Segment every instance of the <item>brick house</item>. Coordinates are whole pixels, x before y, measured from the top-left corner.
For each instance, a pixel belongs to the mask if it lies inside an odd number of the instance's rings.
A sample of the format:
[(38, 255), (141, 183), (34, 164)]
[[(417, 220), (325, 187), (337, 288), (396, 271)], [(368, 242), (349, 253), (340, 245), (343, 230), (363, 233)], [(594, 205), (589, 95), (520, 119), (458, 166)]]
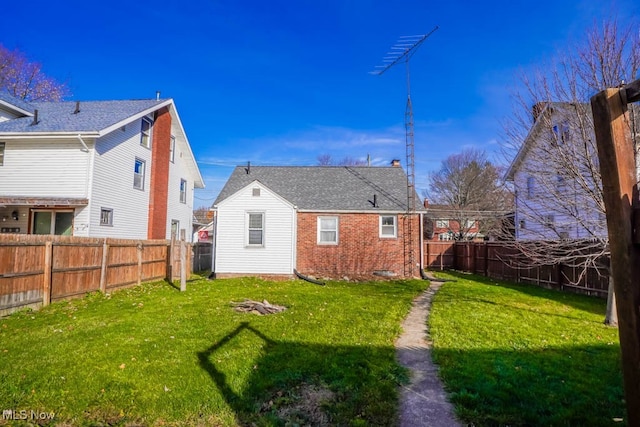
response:
[[(406, 232), (409, 219), (407, 215), (407, 176), (399, 166), (381, 167), (320, 166), (304, 167), (258, 167), (249, 165), (235, 169), (214, 204), (215, 216), (215, 242), (213, 271), (216, 277), (244, 276), (248, 275), (292, 277), (296, 271), (308, 276), (339, 278), (367, 278), (379, 275), (396, 277), (419, 276), (421, 233), (420, 225), (422, 209), (411, 217), (413, 233), (411, 240)], [(414, 263), (409, 262), (412, 253)]]
[[(462, 240), (483, 240), (484, 236), (480, 231), (480, 221), (483, 216), (481, 212), (464, 210), (458, 210), (448, 205), (436, 204), (430, 204), (426, 198), (424, 204), (425, 212), (424, 210), (423, 227), (425, 240), (436, 241), (449, 241), (456, 240), (457, 235), (462, 234)], [(461, 221), (463, 221), (463, 227), (459, 226)]]

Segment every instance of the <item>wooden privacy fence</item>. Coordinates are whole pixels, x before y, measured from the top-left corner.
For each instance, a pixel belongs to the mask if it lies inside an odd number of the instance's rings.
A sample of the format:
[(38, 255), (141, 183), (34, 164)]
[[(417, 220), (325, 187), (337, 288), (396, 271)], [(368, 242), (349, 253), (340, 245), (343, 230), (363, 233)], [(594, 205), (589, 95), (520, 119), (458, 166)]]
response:
[(491, 278), (516, 282), (534, 284), (542, 287), (569, 291), (602, 297), (606, 297), (608, 290), (608, 274), (604, 269), (599, 271), (595, 268), (589, 268), (584, 275), (580, 277), (580, 269), (560, 264), (527, 268), (509, 261), (522, 258), (518, 252), (513, 246), (500, 242), (439, 242), (425, 241), (424, 246), (424, 265), (426, 269), (438, 270), (453, 269), (483, 275)]
[(153, 280), (180, 278), (183, 264), (188, 277), (190, 264), (190, 250), (185, 250), (186, 262), (182, 263), (181, 247), (188, 249), (188, 245), (174, 240), (132, 240), (43, 235), (0, 235), (0, 315), (4, 315), (26, 306), (47, 305), (51, 302), (74, 297), (95, 291), (104, 292)]

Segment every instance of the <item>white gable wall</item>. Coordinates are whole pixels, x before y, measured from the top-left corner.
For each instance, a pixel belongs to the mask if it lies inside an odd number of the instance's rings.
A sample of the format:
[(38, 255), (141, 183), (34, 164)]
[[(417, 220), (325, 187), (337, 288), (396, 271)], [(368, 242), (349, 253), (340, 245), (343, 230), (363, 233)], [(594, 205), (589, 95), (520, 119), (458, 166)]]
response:
[[(217, 206), (215, 260), (215, 273), (254, 274), (292, 274), (295, 266), (296, 212), (292, 205), (259, 183), (254, 182), (223, 201)], [(247, 227), (246, 220), (248, 212), (263, 212), (265, 220), (264, 237), (264, 247), (250, 247), (246, 246), (247, 238)], [(260, 188), (260, 196), (253, 196), (253, 188)]]
[(88, 190), (87, 181), (91, 156), (90, 152), (82, 151), (83, 147), (79, 141), (59, 140), (3, 140), (5, 147), (4, 163), (0, 170), (0, 196), (27, 197), (88, 198)]
[[(151, 149), (140, 145), (141, 120), (137, 120), (98, 139), (95, 146), (94, 172), (92, 181), (90, 203), (91, 218), (89, 235), (97, 237), (107, 237), (137, 239), (146, 239), (148, 229), (149, 197), (151, 162)], [(136, 157), (145, 161), (144, 190), (134, 189), (134, 166)], [(102, 208), (113, 209), (113, 226), (100, 225), (100, 212)]]
[[(170, 163), (169, 168), (167, 216), (167, 238), (171, 238), (171, 224), (172, 220), (178, 220), (180, 229), (185, 229), (186, 240), (190, 242), (193, 238), (192, 228), (194, 200), (194, 178), (189, 173), (184, 156), (184, 152), (186, 143), (179, 135), (174, 135), (176, 138), (174, 157), (174, 161)], [(186, 203), (180, 202), (180, 184), (182, 178), (187, 181)], [(180, 236), (178, 231), (178, 237)]]

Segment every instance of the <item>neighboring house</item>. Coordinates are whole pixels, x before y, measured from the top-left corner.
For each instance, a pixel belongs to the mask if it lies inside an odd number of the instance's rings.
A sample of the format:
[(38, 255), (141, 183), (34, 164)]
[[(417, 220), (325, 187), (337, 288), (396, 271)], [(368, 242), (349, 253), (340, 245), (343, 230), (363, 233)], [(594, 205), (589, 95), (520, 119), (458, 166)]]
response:
[(607, 234), (604, 207), (601, 197), (601, 185), (590, 106), (586, 104), (562, 103), (539, 103), (534, 106), (534, 123), (507, 172), (505, 178), (513, 183), (515, 191), (515, 231), (517, 240), (595, 239), (606, 238)]
[[(433, 241), (452, 241), (459, 237), (457, 240), (484, 240), (484, 235), (480, 233), (480, 214), (476, 211), (457, 210), (451, 206), (438, 204), (430, 204), (426, 198), (424, 204), (425, 210), (423, 218), (425, 239)], [(464, 223), (460, 228), (461, 217)]]
[(184, 229), (188, 240), (192, 235), (193, 189), (205, 186), (173, 101), (165, 99), (71, 102), (25, 102), (0, 91), (0, 229), (1, 233), (48, 234), (139, 239), (167, 239), (172, 232)]
[[(215, 242), (213, 271), (217, 277), (249, 275), (292, 277), (295, 269), (302, 274), (320, 277), (339, 277), (362, 278), (374, 275), (397, 276), (418, 276), (420, 257), (420, 215), (411, 215), (412, 239), (405, 244), (407, 217), (407, 176), (400, 166), (384, 167), (314, 166), (310, 167), (260, 167), (247, 165), (235, 169), (214, 204), (215, 216)], [(414, 267), (405, 264), (411, 253), (413, 249)]]

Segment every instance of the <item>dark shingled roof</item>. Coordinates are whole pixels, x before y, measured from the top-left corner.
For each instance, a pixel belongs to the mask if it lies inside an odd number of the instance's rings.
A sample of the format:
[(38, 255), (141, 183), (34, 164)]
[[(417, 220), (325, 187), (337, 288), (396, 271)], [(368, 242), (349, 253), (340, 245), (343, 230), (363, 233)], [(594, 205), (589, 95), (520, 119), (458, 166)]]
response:
[(38, 124), (33, 125), (33, 117), (23, 117), (0, 122), (0, 133), (65, 132), (98, 132), (118, 123), (134, 115), (167, 101), (163, 100), (148, 99), (144, 100), (87, 101), (79, 103), (80, 113), (74, 114), (77, 102), (32, 102), (28, 104), (31, 112), (38, 109)]
[[(214, 203), (216, 205), (256, 180), (288, 201), (301, 210), (309, 210), (392, 211), (402, 212), (407, 210), (407, 177), (403, 169), (399, 167), (333, 166), (304, 166), (283, 167), (261, 166), (237, 166)], [(374, 194), (376, 197), (377, 207), (373, 206)], [(416, 209), (424, 210), (419, 202)], [(416, 195), (416, 201), (420, 200)]]

